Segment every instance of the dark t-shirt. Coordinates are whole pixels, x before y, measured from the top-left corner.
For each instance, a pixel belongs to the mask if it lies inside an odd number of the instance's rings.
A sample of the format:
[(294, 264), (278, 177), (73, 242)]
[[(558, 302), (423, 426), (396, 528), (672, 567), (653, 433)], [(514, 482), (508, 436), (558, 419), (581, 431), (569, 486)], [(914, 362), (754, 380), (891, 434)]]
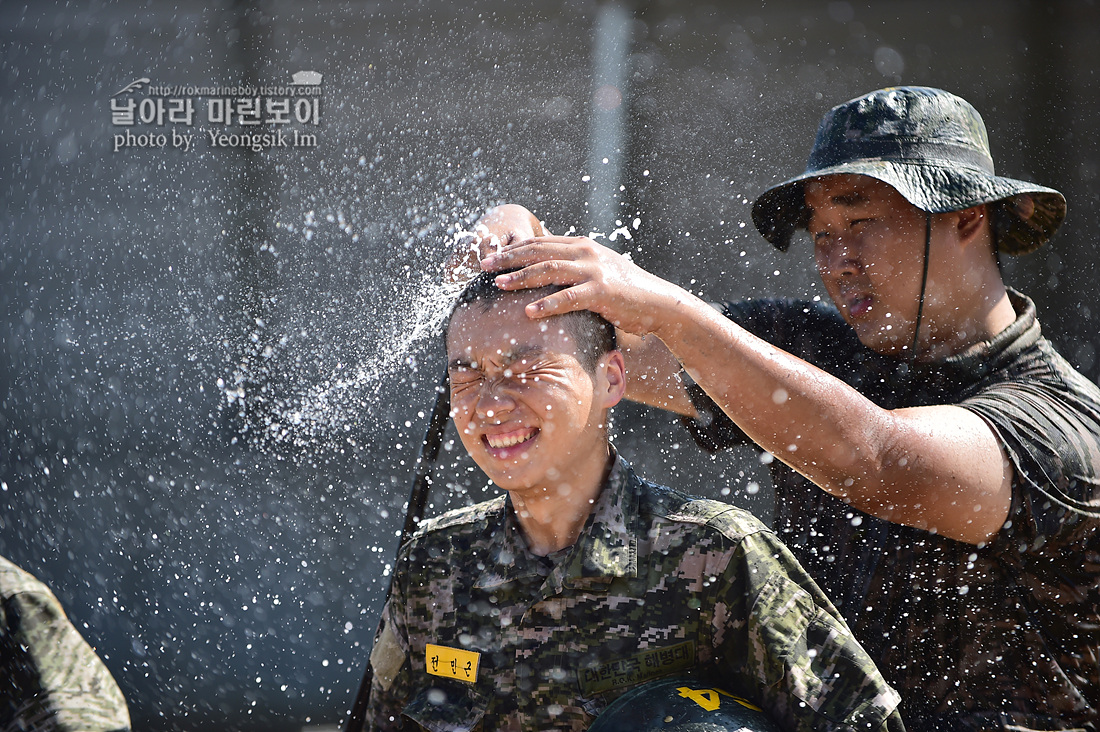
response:
[[(889, 682), (902, 693), (902, 713), (909, 728), (927, 730), (1100, 728), (1100, 390), (1066, 363), (1041, 335), (1031, 300), (1010, 291), (1018, 320), (995, 338), (937, 364), (911, 366), (865, 348), (833, 308), (820, 304), (782, 300), (760, 300), (726, 304), (726, 315), (756, 335), (842, 379), (883, 408), (955, 403), (981, 416), (996, 433), (1015, 470), (1009, 519), (988, 545), (976, 546), (873, 518), (824, 492), (777, 460), (771, 464), (776, 493), (775, 529), (840, 609)], [(700, 445), (710, 450), (747, 442), (745, 435), (704, 396), (695, 400), (703, 417), (685, 422)]]

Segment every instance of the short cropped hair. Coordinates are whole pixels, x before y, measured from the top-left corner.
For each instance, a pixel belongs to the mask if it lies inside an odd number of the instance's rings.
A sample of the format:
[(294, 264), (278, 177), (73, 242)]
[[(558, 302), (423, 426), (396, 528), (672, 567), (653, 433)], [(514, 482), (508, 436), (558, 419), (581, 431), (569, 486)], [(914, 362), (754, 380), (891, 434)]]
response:
[[(599, 360), (604, 355), (618, 348), (614, 325), (598, 314), (586, 309), (549, 317), (560, 321), (574, 339), (581, 364), (589, 373), (594, 373)], [(495, 276), (517, 270), (509, 270), (502, 272), (481, 272), (469, 282), (458, 297), (444, 326), (444, 337), (448, 333), (454, 314), (461, 307), (474, 303), (482, 303), (482, 312), (488, 312), (494, 303), (501, 301), (506, 296), (517, 291), (501, 290), (495, 283)], [(566, 289), (561, 286), (552, 285), (526, 291), (543, 296)]]

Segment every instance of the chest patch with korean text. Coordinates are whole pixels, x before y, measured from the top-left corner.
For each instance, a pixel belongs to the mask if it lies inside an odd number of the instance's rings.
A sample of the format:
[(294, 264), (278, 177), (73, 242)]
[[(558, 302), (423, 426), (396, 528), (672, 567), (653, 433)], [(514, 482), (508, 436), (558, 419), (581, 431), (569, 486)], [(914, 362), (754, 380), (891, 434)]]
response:
[(686, 641), (672, 646), (645, 650), (629, 656), (613, 660), (598, 666), (578, 669), (578, 678), (582, 692), (588, 697), (614, 689), (629, 687), (650, 679), (690, 669), (695, 665), (695, 650), (693, 641)]
[(426, 670), (428, 674), (449, 678), (471, 683), (476, 681), (481, 653), (432, 644), (427, 644), (425, 654)]

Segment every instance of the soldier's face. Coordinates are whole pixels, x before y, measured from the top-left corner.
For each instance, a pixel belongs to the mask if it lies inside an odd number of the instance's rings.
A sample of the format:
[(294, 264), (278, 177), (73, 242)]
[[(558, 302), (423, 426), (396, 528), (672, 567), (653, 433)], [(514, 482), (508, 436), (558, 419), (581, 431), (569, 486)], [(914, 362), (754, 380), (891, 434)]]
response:
[(906, 355), (912, 340), (919, 300), (923, 265), (925, 214), (907, 202), (894, 188), (873, 178), (857, 175), (834, 175), (806, 182), (805, 200), (812, 213), (808, 229), (814, 241), (816, 265), (825, 288), (845, 320), (855, 330), (862, 344), (881, 353)]
[[(595, 373), (589, 373), (581, 363), (572, 335), (559, 318), (531, 320), (522, 308), (535, 297), (529, 292), (507, 294), (485, 311), (485, 303), (475, 302), (457, 309), (446, 336), (452, 415), (464, 447), (487, 475), (504, 490), (551, 492), (566, 496), (595, 461), (607, 462), (607, 440), (604, 422), (608, 408), (619, 400), (606, 389), (608, 356), (601, 359)], [(622, 355), (614, 354), (620, 364)]]

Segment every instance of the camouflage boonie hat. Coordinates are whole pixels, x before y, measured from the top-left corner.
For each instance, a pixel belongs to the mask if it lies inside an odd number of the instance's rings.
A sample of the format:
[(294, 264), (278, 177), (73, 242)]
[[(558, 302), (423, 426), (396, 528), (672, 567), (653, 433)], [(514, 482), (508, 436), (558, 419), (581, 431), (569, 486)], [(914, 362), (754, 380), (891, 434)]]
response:
[(752, 219), (763, 237), (785, 252), (795, 231), (809, 225), (809, 211), (804, 203), (803, 184), (806, 180), (836, 174), (867, 175), (891, 185), (916, 208), (933, 213), (945, 213), (989, 202), (994, 233), (999, 251), (1019, 256), (1037, 249), (1055, 233), (1066, 215), (1065, 197), (1054, 189), (995, 175), (985, 124), (976, 110), (962, 98), (939, 89), (919, 87), (895, 87), (875, 91), (832, 108), (823, 118), (805, 172), (765, 191), (753, 204)]

